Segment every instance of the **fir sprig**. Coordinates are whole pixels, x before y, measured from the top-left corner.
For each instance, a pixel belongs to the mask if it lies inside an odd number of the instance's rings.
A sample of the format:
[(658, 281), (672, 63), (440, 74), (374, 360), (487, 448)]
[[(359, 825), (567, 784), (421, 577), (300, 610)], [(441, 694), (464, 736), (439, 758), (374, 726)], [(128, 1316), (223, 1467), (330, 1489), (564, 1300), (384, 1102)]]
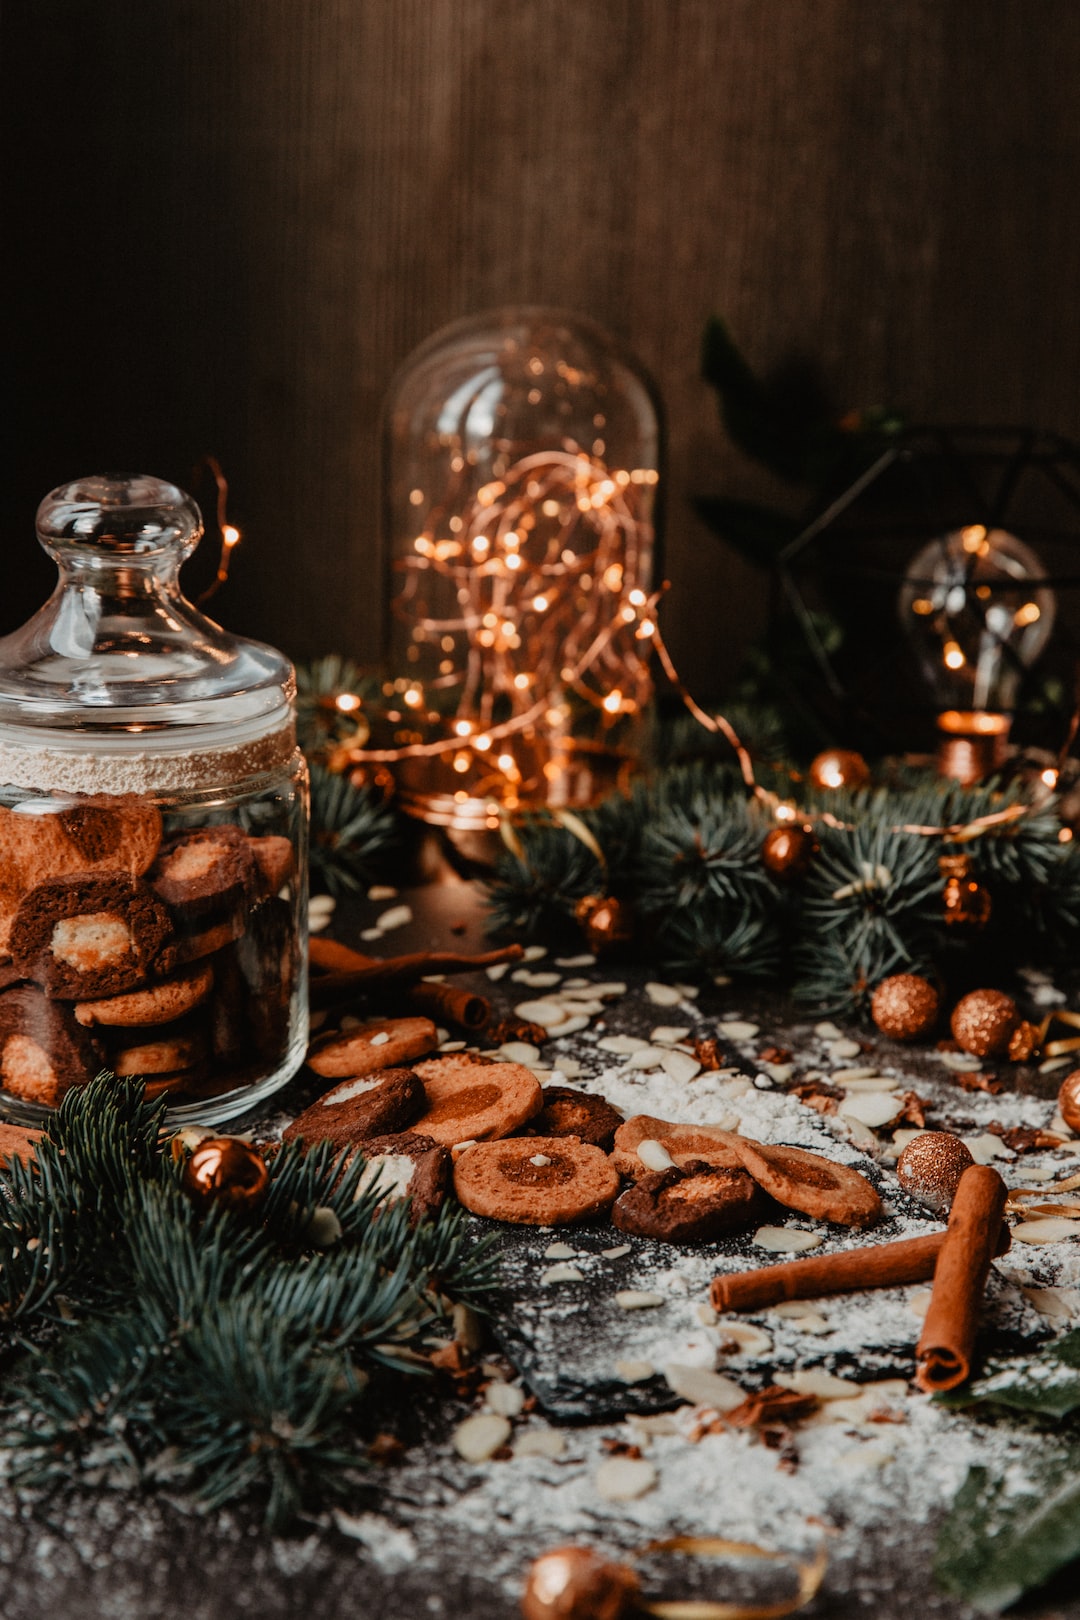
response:
[[(360, 1189), (364, 1166), (323, 1146), (308, 1155), (287, 1147), (272, 1162), (268, 1194), (256, 1220), (219, 1208), (200, 1213), (182, 1191), (178, 1167), (159, 1144), (164, 1105), (143, 1102), (140, 1083), (103, 1078), (68, 1094), (38, 1146), (36, 1164), (0, 1170), (0, 1312), (16, 1362), (4, 1436), (16, 1482), (44, 1488), (76, 1478), (127, 1484), (159, 1476), (163, 1462), (205, 1506), (217, 1506), (257, 1488), (270, 1526), (281, 1526), (305, 1504), (334, 1500), (364, 1461), (357, 1430), (369, 1377), (376, 1367), (411, 1374), (424, 1368), (416, 1346), (456, 1296), (481, 1306), (493, 1281), (490, 1245), (476, 1242), (458, 1211), (413, 1228), (406, 1201), (379, 1208), (379, 1188)], [(314, 1212), (338, 1239), (325, 1252), (314, 1246)]]
[(312, 888), (325, 889), (335, 896), (358, 890), (371, 881), (397, 840), (397, 820), (380, 792), (371, 786), (355, 788), (347, 776), (333, 772), (320, 764), (311, 764), (311, 838), (309, 863)]

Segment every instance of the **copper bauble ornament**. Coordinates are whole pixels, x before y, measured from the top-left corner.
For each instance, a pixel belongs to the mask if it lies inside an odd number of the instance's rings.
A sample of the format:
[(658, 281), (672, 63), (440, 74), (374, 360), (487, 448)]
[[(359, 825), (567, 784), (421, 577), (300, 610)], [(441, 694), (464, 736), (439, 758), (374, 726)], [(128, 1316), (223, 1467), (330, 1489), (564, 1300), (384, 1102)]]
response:
[(962, 1140), (953, 1134), (941, 1132), (925, 1132), (909, 1142), (902, 1152), (897, 1164), (897, 1175), (902, 1187), (941, 1219), (948, 1216), (961, 1175), (975, 1162), (971, 1153)]
[(211, 1137), (198, 1142), (184, 1166), (181, 1178), (183, 1190), (196, 1202), (204, 1206), (219, 1205), (232, 1210), (249, 1211), (257, 1207), (266, 1193), (269, 1177), (266, 1163), (256, 1147), (236, 1137)]
[(811, 763), (808, 774), (812, 784), (821, 789), (834, 790), (844, 788), (852, 790), (864, 787), (870, 782), (870, 770), (864, 758), (857, 751), (842, 749), (830, 749), (818, 754)]
[(1018, 1010), (1012, 998), (1003, 992), (990, 989), (972, 991), (958, 1002), (953, 1012), (951, 1022), (952, 1034), (962, 1049), (980, 1058), (1002, 1054), (1007, 1051), (1010, 1040), (1020, 1021)]
[(939, 1016), (940, 1002), (936, 989), (926, 978), (915, 974), (905, 973), (891, 976), (882, 981), (874, 991), (871, 1004), (871, 1014), (876, 1027), (889, 1038), (902, 1041), (914, 1040), (929, 1033), (934, 1027)]
[(599, 954), (615, 944), (629, 941), (632, 936), (631, 922), (627, 911), (619, 900), (609, 896), (590, 895), (583, 898), (576, 904), (574, 914), (576, 920), (582, 928), (590, 948)]
[(992, 908), (992, 900), (989, 891), (972, 876), (972, 863), (968, 855), (948, 855), (939, 859), (939, 869), (945, 880), (942, 897), (943, 919), (947, 926), (976, 931), (986, 926), (990, 919)]
[(635, 1603), (640, 1591), (639, 1579), (628, 1566), (604, 1559), (590, 1549), (571, 1545), (558, 1548), (542, 1555), (531, 1566), (521, 1604), (524, 1620), (624, 1620), (635, 1612)]
[(783, 880), (795, 880), (805, 875), (819, 847), (818, 842), (811, 825), (804, 823), (776, 827), (767, 834), (761, 847), (761, 859), (766, 869), (775, 876)]
[(1062, 1119), (1071, 1131), (1080, 1133), (1080, 1069), (1071, 1072), (1061, 1085), (1058, 1097), (1058, 1109)]

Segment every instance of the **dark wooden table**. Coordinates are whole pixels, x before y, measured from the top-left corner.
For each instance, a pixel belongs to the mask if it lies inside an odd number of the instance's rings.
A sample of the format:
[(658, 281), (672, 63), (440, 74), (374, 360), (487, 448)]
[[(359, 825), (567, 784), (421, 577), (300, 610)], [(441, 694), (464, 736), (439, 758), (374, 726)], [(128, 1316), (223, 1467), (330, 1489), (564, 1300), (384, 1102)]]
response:
[[(0, 1617), (4, 1620), (39, 1620), (50, 1614), (69, 1620), (273, 1620), (415, 1620), (434, 1615), (454, 1620), (513, 1620), (518, 1611), (512, 1588), (539, 1548), (526, 1527), (477, 1522), (463, 1534), (459, 1522), (441, 1539), (439, 1509), (424, 1507), (425, 1469), (442, 1493), (460, 1488), (447, 1464), (447, 1435), (466, 1410), (424, 1398), (409, 1419), (416, 1437), (405, 1485), (375, 1471), (370, 1497), (355, 1505), (413, 1524), (441, 1545), (438, 1567), (372, 1559), (362, 1542), (339, 1531), (329, 1519), (300, 1523), (288, 1536), (268, 1537), (249, 1509), (203, 1517), (169, 1497), (131, 1495), (108, 1489), (53, 1498), (48, 1503), (19, 1504), (7, 1490), (0, 1491)], [(945, 1598), (935, 1588), (930, 1572), (935, 1526), (896, 1518), (832, 1560), (824, 1586), (807, 1615), (842, 1620), (909, 1620), (914, 1613), (949, 1620), (974, 1620), (975, 1611)], [(384, 952), (428, 948), (483, 949), (483, 913), (476, 890), (459, 882), (445, 882), (409, 894), (415, 921), (374, 948)], [(1080, 1575), (1073, 1573), (1015, 1612), (1039, 1620), (1080, 1618)], [(352, 942), (377, 908), (363, 903), (339, 908), (332, 931)], [(279, 1101), (295, 1110), (309, 1096), (311, 1087), (298, 1078)], [(779, 1008), (778, 998), (765, 997), (760, 1006)], [(618, 1029), (617, 1008), (608, 1018), (609, 1029)], [(631, 978), (621, 965), (612, 973)]]

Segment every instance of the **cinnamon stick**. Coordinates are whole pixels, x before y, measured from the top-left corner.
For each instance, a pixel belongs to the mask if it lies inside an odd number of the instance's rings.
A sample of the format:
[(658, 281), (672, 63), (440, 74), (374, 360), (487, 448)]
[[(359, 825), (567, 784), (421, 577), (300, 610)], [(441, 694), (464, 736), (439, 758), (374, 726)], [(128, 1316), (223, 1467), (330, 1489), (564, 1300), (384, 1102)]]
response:
[(310, 981), (310, 1001), (313, 1008), (330, 1007), (373, 989), (414, 984), (432, 972), (450, 971), (463, 972), (504, 962), (519, 961), (523, 955), (523, 948), (517, 944), (470, 956), (452, 952), (422, 952), (388, 959), (370, 958), (362, 965), (339, 971), (330, 971), (315, 975)]
[(957, 1188), (934, 1275), (931, 1300), (917, 1349), (916, 1383), (929, 1394), (951, 1390), (968, 1379), (981, 1304), (992, 1259), (996, 1253), (1004, 1221), (1007, 1188), (1001, 1176), (988, 1166), (974, 1165), (964, 1171)]
[(439, 1022), (450, 1022), (470, 1032), (475, 1032), (484, 1028), (490, 1020), (492, 1011), (491, 1004), (485, 997), (458, 986), (422, 980), (408, 989), (405, 998), (411, 1008), (423, 1013)]
[[(815, 1256), (740, 1273), (718, 1275), (711, 1285), (711, 1303), (717, 1312), (762, 1310), (784, 1301), (817, 1298), (843, 1292), (895, 1286), (931, 1280), (947, 1233), (940, 1231), (912, 1239), (851, 1249), (822, 1256)], [(997, 1252), (1004, 1253), (1009, 1246), (1008, 1228), (1001, 1228), (1002, 1245)]]

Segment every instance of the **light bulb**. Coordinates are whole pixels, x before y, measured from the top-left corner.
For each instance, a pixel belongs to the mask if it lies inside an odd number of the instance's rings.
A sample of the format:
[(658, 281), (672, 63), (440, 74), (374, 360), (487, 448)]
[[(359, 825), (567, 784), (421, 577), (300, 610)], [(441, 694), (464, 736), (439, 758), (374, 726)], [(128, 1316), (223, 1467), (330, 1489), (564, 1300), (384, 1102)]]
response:
[(939, 728), (947, 739), (964, 738), (969, 753), (942, 761), (943, 773), (974, 781), (1000, 763), (1023, 677), (1044, 649), (1053, 628), (1056, 604), (1039, 557), (1011, 532), (974, 524), (950, 532), (927, 543), (910, 562), (899, 596), (899, 615), (936, 704)]

